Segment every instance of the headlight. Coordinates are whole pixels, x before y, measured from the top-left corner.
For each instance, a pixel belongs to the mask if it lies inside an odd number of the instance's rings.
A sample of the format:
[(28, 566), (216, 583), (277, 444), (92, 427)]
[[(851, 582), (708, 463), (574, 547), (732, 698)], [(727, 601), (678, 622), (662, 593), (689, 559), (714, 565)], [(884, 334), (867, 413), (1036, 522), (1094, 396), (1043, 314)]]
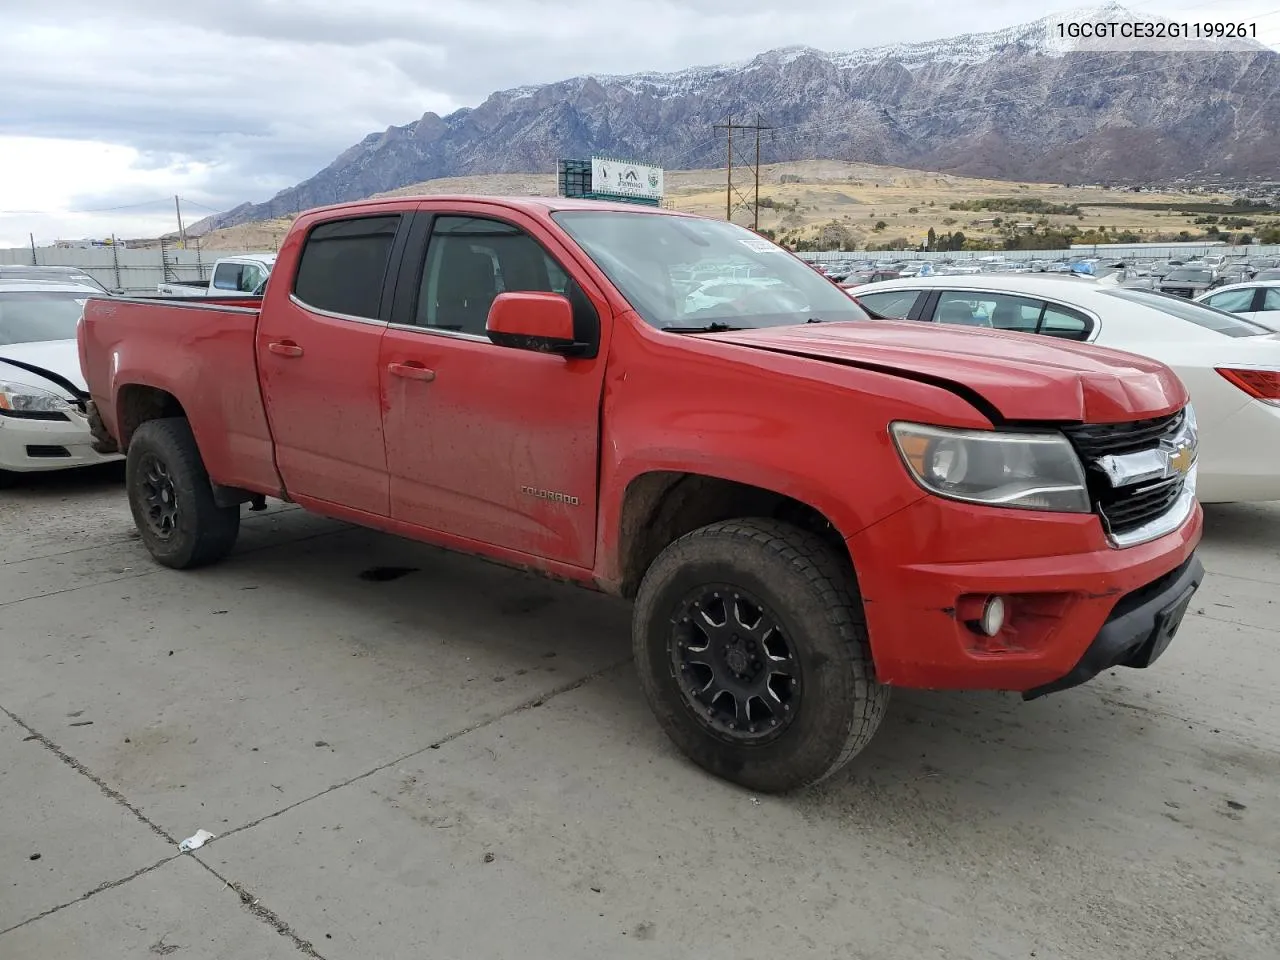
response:
[(1058, 433), (1006, 433), (991, 431), (961, 430), (898, 422), (889, 426), (901, 457), (916, 481), (928, 491), (947, 498), (986, 505), (1049, 511), (1087, 513), (1091, 508), (1083, 468), (1068, 440)]
[(69, 410), (71, 406), (65, 399), (53, 393), (29, 385), (0, 381), (0, 411), (11, 411), (19, 413), (59, 413)]

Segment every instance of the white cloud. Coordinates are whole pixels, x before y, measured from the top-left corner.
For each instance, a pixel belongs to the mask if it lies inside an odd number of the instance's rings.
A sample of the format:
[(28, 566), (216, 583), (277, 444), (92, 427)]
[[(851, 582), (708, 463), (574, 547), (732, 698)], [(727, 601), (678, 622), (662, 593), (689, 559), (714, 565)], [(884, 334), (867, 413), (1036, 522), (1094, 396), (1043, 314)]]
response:
[[(583, 0), (334, 0), (221, 0), (196, 14), (170, 0), (46, 0), (31, 4), (6, 4), (0, 43), (0, 112), (0, 246), (70, 237), (153, 233), (171, 227), (171, 194), (189, 198), (192, 218), (248, 200), (261, 200), (312, 174), (369, 132), (480, 102), (494, 90), (591, 73), (628, 73), (744, 59), (770, 48), (798, 44), (838, 51), (998, 28), (1082, 5), (1081, 0), (1051, 0), (1032, 11), (1014, 0), (900, 0), (791, 9), (772, 0), (660, 0), (622, 5)], [(1261, 41), (1280, 46), (1280, 13), (1269, 0), (1174, 0), (1126, 4), (1131, 11), (1182, 20), (1257, 22)]]

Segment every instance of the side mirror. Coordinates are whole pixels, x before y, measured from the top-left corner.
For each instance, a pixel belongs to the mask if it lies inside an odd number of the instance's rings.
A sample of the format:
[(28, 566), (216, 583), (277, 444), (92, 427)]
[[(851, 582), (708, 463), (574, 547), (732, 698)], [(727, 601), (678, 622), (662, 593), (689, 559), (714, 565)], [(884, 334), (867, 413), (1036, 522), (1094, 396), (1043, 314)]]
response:
[(534, 351), (572, 355), (580, 352), (587, 345), (578, 343), (574, 336), (573, 310), (568, 299), (562, 295), (548, 292), (507, 292), (497, 295), (490, 308), (486, 328), (489, 337), (495, 344)]

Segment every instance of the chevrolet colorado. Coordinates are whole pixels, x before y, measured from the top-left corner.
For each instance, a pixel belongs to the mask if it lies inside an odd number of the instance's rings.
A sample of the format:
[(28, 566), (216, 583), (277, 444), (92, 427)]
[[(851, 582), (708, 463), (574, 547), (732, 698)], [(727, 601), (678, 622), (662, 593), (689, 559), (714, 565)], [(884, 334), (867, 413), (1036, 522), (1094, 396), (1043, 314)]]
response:
[[(787, 791), (828, 777), (866, 746), (883, 718), (891, 686), (1013, 690), (1030, 698), (1076, 685), (1113, 666), (1146, 667), (1166, 650), (1204, 573), (1195, 553), (1203, 521), (1195, 497), (1196, 423), (1183, 386), (1166, 366), (1127, 353), (1002, 331), (922, 328), (870, 317), (833, 283), (769, 240), (729, 223), (630, 205), (550, 198), (398, 197), (327, 207), (297, 217), (263, 298), (193, 303), (106, 299), (88, 302), (77, 335), (98, 448), (127, 453), (127, 494), (140, 535), (158, 563), (181, 569), (212, 563), (232, 550), (243, 505), (275, 497), (336, 518), (530, 569), (633, 599), (633, 650), (643, 689), (660, 724), (687, 756), (711, 772), (760, 791)], [(732, 298), (682, 299), (673, 278), (691, 273), (760, 277)]]

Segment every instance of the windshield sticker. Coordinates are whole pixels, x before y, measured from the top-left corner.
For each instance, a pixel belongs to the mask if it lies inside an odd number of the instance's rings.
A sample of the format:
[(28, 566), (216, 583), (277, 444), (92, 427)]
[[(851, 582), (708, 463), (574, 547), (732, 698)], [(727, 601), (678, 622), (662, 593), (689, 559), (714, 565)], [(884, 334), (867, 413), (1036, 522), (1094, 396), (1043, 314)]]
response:
[(739, 242), (751, 249), (757, 252), (766, 253), (775, 253), (782, 252), (782, 249), (766, 239), (754, 237), (746, 237), (744, 238), (739, 238)]

